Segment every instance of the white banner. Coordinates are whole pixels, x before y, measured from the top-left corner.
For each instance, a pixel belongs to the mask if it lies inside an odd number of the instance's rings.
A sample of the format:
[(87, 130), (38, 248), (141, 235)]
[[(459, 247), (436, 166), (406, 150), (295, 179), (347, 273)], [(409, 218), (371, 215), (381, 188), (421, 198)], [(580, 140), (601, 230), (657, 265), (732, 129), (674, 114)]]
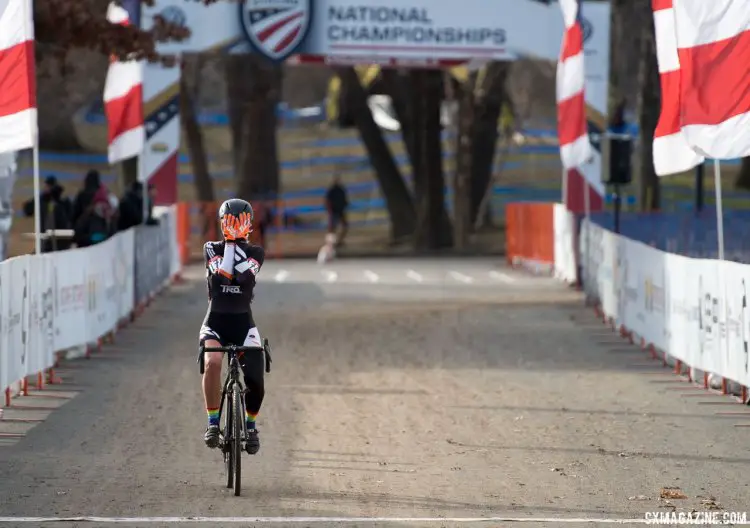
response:
[[(54, 364), (56, 352), (92, 344), (109, 332), (115, 330), (122, 319), (130, 316), (135, 304), (135, 229), (129, 229), (99, 244), (89, 247), (39, 255), (27, 255), (10, 259), (0, 263), (0, 392), (29, 376), (42, 372)], [(176, 207), (165, 209), (159, 219), (168, 226), (175, 225)], [(165, 256), (156, 253), (144, 257), (144, 265), (156, 268)], [(176, 245), (177, 237), (168, 237), (167, 244)], [(176, 267), (174, 273), (180, 272), (179, 260), (171, 265)]]
[(641, 243), (617, 235), (584, 220), (581, 231), (581, 255), (585, 292), (600, 304), (604, 313), (658, 349), (692, 367), (750, 387), (749, 351), (750, 331), (750, 310), (748, 295), (750, 283), (750, 266), (732, 262), (692, 258), (666, 253)]
[(9, 352), (2, 362), (2, 371), (0, 378), (4, 380), (3, 388), (18, 380), (23, 379), (27, 372), (27, 358), (26, 343), (28, 328), (28, 277), (29, 255), (6, 260), (0, 267), (0, 288), (3, 293), (1, 302), (2, 306), (2, 319), (3, 349)]
[(54, 264), (55, 308), (54, 318), (55, 330), (55, 350), (64, 350), (85, 344), (82, 333), (87, 328), (87, 261), (88, 249), (74, 249), (53, 254)]
[(667, 329), (667, 337), (671, 354), (676, 358), (687, 364), (693, 365), (697, 359), (700, 347), (699, 316), (699, 296), (697, 283), (693, 275), (691, 265), (692, 259), (683, 256), (665, 253), (666, 269), (670, 271), (666, 275), (667, 302), (668, 306)]
[(117, 318), (112, 324), (117, 324), (119, 321), (129, 317), (134, 307), (134, 287), (135, 237), (134, 230), (130, 229), (116, 235), (113, 239), (114, 248), (109, 254), (110, 267), (113, 271), (115, 293), (114, 291)]
[(43, 255), (39, 257), (29, 258), (29, 277), (33, 278), (29, 282), (29, 334), (27, 340), (27, 374), (41, 372), (54, 362), (54, 314), (53, 261), (51, 255)]

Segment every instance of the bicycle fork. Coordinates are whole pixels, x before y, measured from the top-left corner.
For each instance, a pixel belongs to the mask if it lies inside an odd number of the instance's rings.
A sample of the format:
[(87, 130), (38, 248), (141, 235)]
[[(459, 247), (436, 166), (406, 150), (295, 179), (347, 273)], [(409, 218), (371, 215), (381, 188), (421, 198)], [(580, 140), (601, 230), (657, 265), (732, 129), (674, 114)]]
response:
[(241, 422), (241, 437), (240, 439), (242, 443), (244, 449), (244, 444), (247, 440), (248, 436), (246, 413), (245, 400), (244, 395), (245, 391), (241, 390), (239, 383), (235, 383), (233, 387), (233, 394), (239, 399), (240, 405), (241, 414), (239, 418)]

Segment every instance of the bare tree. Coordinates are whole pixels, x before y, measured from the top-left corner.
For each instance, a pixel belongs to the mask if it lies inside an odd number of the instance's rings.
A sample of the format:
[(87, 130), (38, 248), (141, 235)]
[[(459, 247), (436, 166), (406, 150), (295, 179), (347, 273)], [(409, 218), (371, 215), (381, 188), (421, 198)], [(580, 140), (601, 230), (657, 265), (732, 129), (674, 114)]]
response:
[(391, 237), (394, 241), (413, 234), (416, 227), (415, 207), (412, 198), (380, 129), (374, 120), (371, 112), (367, 103), (367, 94), (354, 69), (350, 67), (343, 67), (335, 69), (342, 82), (342, 88), (346, 85), (349, 106), (352, 117), (367, 151), (388, 210), (391, 222)]
[[(180, 114), (183, 130), (185, 134), (193, 172), (193, 178), (197, 199), (201, 202), (213, 202), (215, 198), (213, 183), (208, 167), (207, 156), (202, 131), (198, 122), (196, 109), (197, 93), (202, 69), (202, 59), (199, 55), (184, 62), (180, 78)], [(193, 83), (188, 82), (188, 76), (193, 77)]]
[[(646, 16), (643, 21), (642, 32), (639, 83), (638, 113), (641, 142), (640, 155), (640, 183), (641, 193), (640, 200), (642, 210), (653, 211), (659, 209), (661, 196), (659, 179), (655, 172), (653, 161), (652, 139), (657, 125), (660, 111), (660, 81), (656, 54), (654, 24), (652, 16)], [(650, 2), (643, 0), (639, 0), (642, 9), (650, 11)]]

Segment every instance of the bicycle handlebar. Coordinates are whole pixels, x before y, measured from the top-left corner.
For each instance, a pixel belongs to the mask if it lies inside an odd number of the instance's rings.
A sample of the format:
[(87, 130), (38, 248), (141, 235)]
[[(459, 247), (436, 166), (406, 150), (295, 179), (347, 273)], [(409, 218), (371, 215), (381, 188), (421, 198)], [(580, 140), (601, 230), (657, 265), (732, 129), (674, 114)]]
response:
[(204, 354), (207, 352), (217, 352), (221, 353), (234, 352), (264, 352), (265, 356), (265, 372), (270, 374), (272, 358), (271, 359), (269, 340), (265, 338), (262, 346), (244, 346), (232, 345), (216, 347), (208, 347), (200, 346), (199, 349), (198, 360), (200, 373), (203, 374), (205, 370)]
[(264, 347), (254, 346), (240, 346), (230, 345), (223, 347), (202, 347), (203, 352), (229, 352), (234, 351), (234, 352), (257, 351), (265, 351)]

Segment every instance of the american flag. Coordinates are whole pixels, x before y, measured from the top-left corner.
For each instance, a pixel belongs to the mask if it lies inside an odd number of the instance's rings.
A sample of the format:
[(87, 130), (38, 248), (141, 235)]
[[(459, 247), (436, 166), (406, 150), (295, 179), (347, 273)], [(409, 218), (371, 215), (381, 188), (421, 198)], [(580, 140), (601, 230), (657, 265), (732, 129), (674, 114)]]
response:
[[(104, 91), (104, 103), (108, 124), (108, 162), (113, 163), (139, 155), (143, 150), (145, 142), (145, 135), (143, 111), (143, 66), (142, 61), (130, 60), (120, 61), (113, 57), (108, 71)], [(138, 25), (139, 0), (122, 0), (118, 2), (110, 2), (106, 19), (113, 24), (130, 25)]]

